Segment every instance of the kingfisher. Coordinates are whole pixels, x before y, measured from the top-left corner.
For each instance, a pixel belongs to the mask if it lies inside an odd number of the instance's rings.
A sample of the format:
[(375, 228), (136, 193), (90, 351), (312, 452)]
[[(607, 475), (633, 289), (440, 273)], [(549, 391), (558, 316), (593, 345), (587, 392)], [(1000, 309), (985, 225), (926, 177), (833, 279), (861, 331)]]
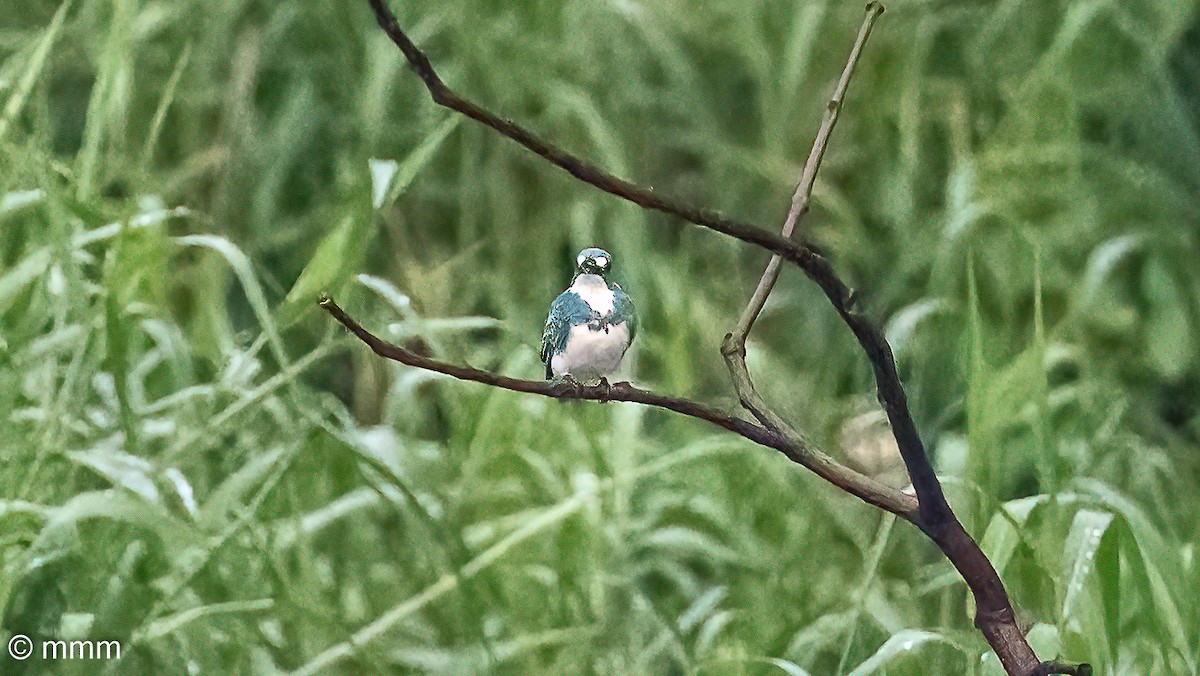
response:
[(545, 326), (541, 344), (541, 360), (546, 364), (546, 380), (559, 378), (578, 383), (599, 381), (607, 384), (606, 376), (615, 372), (636, 334), (637, 318), (632, 300), (619, 285), (608, 281), (606, 277), (612, 267), (612, 256), (603, 249), (592, 247), (581, 250), (576, 259), (577, 270), (570, 286), (553, 301)]

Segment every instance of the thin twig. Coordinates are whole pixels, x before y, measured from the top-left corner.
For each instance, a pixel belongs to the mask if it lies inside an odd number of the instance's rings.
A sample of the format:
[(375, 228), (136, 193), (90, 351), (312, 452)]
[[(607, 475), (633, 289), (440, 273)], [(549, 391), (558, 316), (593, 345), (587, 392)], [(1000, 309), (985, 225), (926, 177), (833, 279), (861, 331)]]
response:
[[(803, 438), (796, 430), (768, 406), (755, 387), (746, 363), (745, 341), (749, 331), (762, 309), (779, 275), (783, 257), (774, 253), (750, 300), (744, 310), (734, 332), (727, 334), (721, 348), (733, 385), (741, 403), (764, 426), (786, 438)], [(883, 5), (873, 2), (866, 6), (866, 13), (844, 69), (826, 109), (822, 122), (802, 171), (781, 235), (789, 239), (799, 221), (808, 210), (813, 187), (833, 128), (838, 118), (851, 78), (871, 29), (883, 10)]]
[(729, 414), (711, 406), (691, 400), (662, 395), (638, 388), (626, 382), (609, 385), (588, 385), (512, 378), (495, 373), (435, 360), (381, 339), (364, 328), (329, 297), (323, 296), (318, 304), (380, 356), (414, 367), (513, 391), (539, 395), (563, 400), (626, 401), (669, 410), (717, 425), (756, 443), (779, 451), (791, 460), (808, 468), (839, 488), (871, 504), (909, 520), (913, 520), (917, 504), (915, 498), (844, 466), (816, 448), (797, 434), (782, 433)]
[[(799, 222), (808, 212), (817, 175), (833, 129), (839, 117), (850, 81), (874, 24), (885, 8), (877, 2), (872, 2), (866, 6), (866, 13), (840, 78), (826, 107), (821, 124), (815, 137), (792, 199), (790, 208), (781, 231), (782, 237), (791, 238)], [(743, 345), (749, 332), (760, 313), (779, 276), (783, 260), (781, 254), (773, 254), (750, 300), (745, 308), (733, 333), (735, 341)]]

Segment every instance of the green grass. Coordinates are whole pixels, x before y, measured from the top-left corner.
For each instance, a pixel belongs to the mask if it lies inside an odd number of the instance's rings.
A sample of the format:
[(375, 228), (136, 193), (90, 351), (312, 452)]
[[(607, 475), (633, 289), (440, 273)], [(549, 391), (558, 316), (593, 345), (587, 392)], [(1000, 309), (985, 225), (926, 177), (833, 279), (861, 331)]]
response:
[[(40, 637), (120, 639), (124, 656), (107, 673), (363, 672), (681, 674), (998, 673), (998, 665), (973, 627), (966, 585), (919, 533), (838, 492), (775, 454), (696, 422), (633, 406), (562, 403), (491, 390), (380, 362), (314, 306), (325, 290), (370, 328), (452, 360), (536, 378), (536, 344), (549, 300), (566, 284), (575, 250), (597, 243), (612, 251), (642, 314), (634, 379), (655, 389), (737, 407), (718, 350), (767, 259), (762, 252), (601, 195), (489, 131), (434, 106), (360, 2), (10, 2), (0, 12), (0, 629)], [(893, 0), (868, 44), (804, 226), (889, 329), (919, 424), (957, 512), (994, 560), (1042, 657), (1092, 662), (1100, 673), (1195, 673), (1200, 666), (1200, 571), (1195, 558), (1200, 499), (1200, 237), (1200, 34), (1193, 1)], [(397, 14), (455, 89), (627, 177), (775, 230), (861, 14), (856, 2), (513, 2), (395, 3)], [(842, 434), (875, 407), (869, 366), (815, 287), (789, 269), (753, 333), (748, 361), (766, 398), (835, 455), (885, 446), (878, 425)], [(58, 673), (94, 673), (100, 663), (56, 662)], [(4, 674), (45, 670), (37, 659), (0, 666)]]

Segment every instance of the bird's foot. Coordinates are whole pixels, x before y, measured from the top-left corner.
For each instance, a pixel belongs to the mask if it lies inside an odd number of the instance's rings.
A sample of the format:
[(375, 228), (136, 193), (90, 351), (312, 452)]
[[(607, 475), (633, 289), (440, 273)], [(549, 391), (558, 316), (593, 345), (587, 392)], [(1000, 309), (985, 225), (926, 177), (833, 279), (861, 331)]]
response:
[(598, 384), (602, 391), (600, 396), (599, 401), (606, 402), (611, 401), (612, 387), (609, 382), (605, 377), (601, 377)]
[(569, 374), (563, 374), (563, 382), (569, 386), (572, 393), (577, 399), (581, 396), (584, 386), (582, 383)]
[(581, 397), (583, 385), (569, 374), (563, 374), (553, 378), (552, 392), (553, 396), (560, 398), (572, 398), (577, 399)]

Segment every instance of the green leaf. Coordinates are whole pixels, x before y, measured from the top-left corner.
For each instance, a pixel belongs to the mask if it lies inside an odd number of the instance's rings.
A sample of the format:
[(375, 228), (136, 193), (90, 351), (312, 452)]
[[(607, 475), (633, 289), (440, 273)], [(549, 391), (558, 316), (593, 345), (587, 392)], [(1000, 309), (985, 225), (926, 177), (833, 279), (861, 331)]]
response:
[(1195, 639), (1196, 627), (1183, 618), (1196, 616), (1197, 606), (1195, 595), (1179, 594), (1181, 581), (1186, 579), (1180, 552), (1168, 544), (1162, 533), (1139, 506), (1102, 482), (1092, 479), (1080, 480), (1080, 485), (1106, 507), (1121, 515), (1129, 527), (1134, 543), (1135, 553), (1127, 559), (1142, 574), (1136, 578), (1144, 581), (1145, 589), (1137, 597), (1148, 598), (1152, 608), (1149, 612), (1155, 619), (1155, 626), (1163, 641), (1187, 661), (1189, 670), (1194, 671), (1197, 666), (1194, 651), (1189, 647)]
[(988, 556), (998, 573), (1002, 575), (1013, 555), (1023, 539), (1021, 529), (1035, 509), (1048, 503), (1048, 496), (1039, 495), (1014, 500), (1004, 504), (992, 518), (980, 543), (981, 547)]
[(876, 673), (886, 668), (888, 664), (899, 657), (911, 654), (913, 650), (922, 645), (933, 642), (938, 642), (957, 647), (955, 643), (942, 634), (934, 632), (915, 630), (903, 630), (892, 635), (873, 655), (850, 672), (850, 676), (865, 676)]
[(9, 128), (22, 110), (32, 90), (46, 63), (47, 57), (63, 25), (66, 15), (73, 3), (73, 0), (64, 0), (55, 13), (49, 25), (35, 46), (16, 86), (11, 93), (0, 117), (0, 140), (3, 140)]
[(1111, 513), (1087, 509), (1077, 511), (1067, 537), (1067, 542), (1063, 557), (1063, 568), (1065, 582), (1061, 614), (1066, 621), (1070, 621), (1076, 609), (1075, 606), (1082, 596), (1087, 582), (1096, 565), (1096, 554), (1106, 533), (1114, 518)]
[(272, 318), (264, 292), (250, 260), (242, 250), (226, 238), (212, 235), (200, 234), (183, 236), (175, 238), (176, 243), (182, 246), (193, 246), (210, 249), (225, 259), (241, 284), (251, 308), (259, 322), (276, 358), (280, 364), (286, 365), (290, 363), (277, 323)]
[(372, 207), (378, 209), (383, 205), (399, 168), (399, 163), (394, 160), (385, 160), (370, 158), (368, 162), (371, 177), (372, 191)]
[[(376, 223), (373, 213), (360, 212), (347, 216), (323, 238), (276, 312), (277, 321), (281, 329), (289, 328), (310, 312), (315, 311), (316, 299), (323, 293), (336, 294), (361, 267), (368, 249), (375, 237)], [(376, 210), (395, 201), (409, 186), (418, 174), (426, 167), (436, 151), (461, 120), (461, 116), (452, 115), (427, 136), (421, 144), (402, 161), (369, 159), (372, 188), (372, 205)]]
[(160, 504), (160, 494), (158, 488), (150, 475), (153, 470), (152, 465), (143, 458), (131, 455), (110, 444), (106, 446), (99, 446), (83, 451), (67, 452), (67, 457), (79, 464), (89, 468), (108, 479), (115, 485), (123, 487), (138, 495), (151, 504)]
[(213, 489), (200, 507), (197, 521), (208, 528), (214, 529), (224, 522), (226, 515), (246, 503), (248, 494), (263, 485), (285, 459), (286, 449), (281, 446), (254, 455), (249, 461), (235, 471), (227, 475), (221, 483)]
[(1144, 295), (1148, 303), (1144, 329), (1145, 352), (1152, 366), (1164, 377), (1170, 379), (1179, 378), (1194, 361), (1196, 349), (1190, 306), (1179, 283), (1161, 259), (1156, 257), (1146, 261), (1142, 280)]
[(390, 160), (369, 159), (372, 182), (372, 206), (377, 210), (389, 205), (405, 192), (415, 178), (428, 164), (440, 146), (464, 118), (453, 113), (436, 128), (400, 163)]
[(777, 667), (789, 676), (810, 676), (809, 672), (792, 662), (777, 658), (771, 658), (766, 661)]
[(210, 617), (262, 612), (273, 609), (276, 604), (272, 598), (247, 601), (234, 601), (212, 604), (190, 608), (165, 618), (158, 619), (151, 623), (135, 636), (135, 641), (151, 641), (172, 633), (195, 621)]
[(14, 297), (39, 277), (45, 274), (51, 262), (51, 252), (44, 247), (26, 256), (17, 264), (0, 277), (0, 314), (7, 310)]
[(373, 238), (375, 229), (373, 220), (362, 216), (348, 215), (325, 236), (276, 311), (277, 321), (281, 329), (287, 329), (316, 308), (316, 301), (321, 294), (326, 292), (336, 295), (349, 277), (361, 264), (368, 246)]
[(37, 551), (73, 545), (75, 530), (79, 523), (94, 519), (110, 520), (143, 529), (155, 535), (164, 546), (168, 557), (177, 556), (187, 548), (188, 544), (199, 540), (197, 531), (186, 522), (172, 517), (163, 509), (129, 492), (109, 490), (80, 493), (56, 509), (32, 546)]

